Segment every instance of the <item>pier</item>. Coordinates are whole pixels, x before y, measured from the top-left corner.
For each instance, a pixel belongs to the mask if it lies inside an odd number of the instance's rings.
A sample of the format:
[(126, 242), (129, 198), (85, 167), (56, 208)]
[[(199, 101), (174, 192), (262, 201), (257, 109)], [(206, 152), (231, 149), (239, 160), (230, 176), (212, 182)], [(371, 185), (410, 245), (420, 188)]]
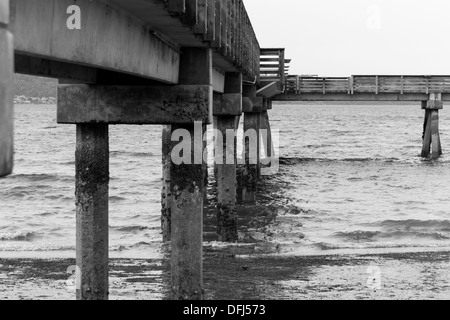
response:
[(442, 154), (442, 149), (439, 131), (439, 110), (443, 109), (444, 101), (450, 101), (450, 76), (414, 75), (362, 75), (347, 77), (309, 77), (286, 75), (285, 86), (280, 94), (276, 95), (272, 99), (278, 101), (328, 102), (408, 102), (421, 104), (421, 108), (425, 111), (422, 157), (427, 158), (431, 155), (432, 159), (438, 159)]
[[(207, 175), (203, 136), (208, 126), (215, 124), (215, 146), (224, 151), (214, 165), (218, 193), (217, 232), (220, 241), (237, 242), (237, 205), (242, 204), (255, 204), (258, 196), (257, 183), (261, 176), (261, 149), (267, 158), (275, 156), (271, 135), (269, 112), (273, 101), (402, 101), (421, 102), (425, 113), (423, 157), (438, 158), (442, 153), (439, 131), (439, 111), (450, 98), (450, 76), (354, 76), (346, 78), (327, 78), (290, 76), (284, 48), (261, 48), (242, 0), (97, 0), (0, 0), (0, 178), (13, 172), (13, 72), (58, 79), (57, 123), (76, 126), (75, 181), (77, 266), (80, 282), (76, 297), (80, 300), (108, 300), (109, 125), (163, 125), (161, 162), (153, 165), (163, 167), (161, 191), (162, 242), (171, 242), (172, 299), (188, 300), (203, 299), (203, 212)], [(237, 166), (236, 134), (242, 116), (244, 124), (244, 166)], [(180, 156), (183, 161), (175, 161), (174, 155)], [(187, 147), (179, 150), (180, 141)], [(71, 5), (79, 9), (70, 11)]]

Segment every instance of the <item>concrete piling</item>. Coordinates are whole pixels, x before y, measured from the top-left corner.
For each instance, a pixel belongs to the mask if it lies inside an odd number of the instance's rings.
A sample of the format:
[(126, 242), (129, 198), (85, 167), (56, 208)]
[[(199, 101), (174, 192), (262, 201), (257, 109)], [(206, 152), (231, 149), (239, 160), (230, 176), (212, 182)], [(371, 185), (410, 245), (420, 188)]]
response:
[(100, 124), (79, 124), (77, 128), (76, 157), (76, 218), (77, 250), (77, 266), (79, 270), (81, 283), (77, 284), (77, 300), (108, 300), (108, 226), (109, 148), (108, 125)]
[(423, 138), (423, 144), (421, 156), (425, 158), (429, 157), (431, 152), (431, 158), (435, 160), (439, 158), (443, 154), (442, 149), (439, 130), (439, 110), (443, 108), (443, 103), (441, 99), (442, 94), (430, 94), (430, 100), (422, 102), (422, 107), (425, 111), (424, 129)]
[(12, 172), (13, 166), (13, 89), (14, 49), (13, 38), (12, 34), (8, 31), (9, 15), (9, 0), (0, 0), (0, 177), (6, 176)]
[(171, 177), (170, 173), (171, 163), (171, 133), (172, 133), (170, 125), (164, 125), (162, 132), (162, 175), (161, 206), (161, 222), (163, 242), (170, 242), (171, 238), (171, 197), (172, 199), (170, 188)]
[(236, 153), (237, 145), (237, 141), (235, 133), (236, 116), (217, 116), (217, 133), (221, 135), (221, 139), (215, 139), (216, 144), (215, 149), (222, 151), (222, 159), (216, 159), (216, 165), (215, 165), (218, 195), (218, 223), (217, 232), (219, 236), (219, 241), (230, 242), (235, 242), (238, 240), (237, 223), (237, 206), (236, 208), (237, 194), (236, 166), (237, 158)]
[(244, 113), (244, 152), (245, 166), (241, 176), (242, 198), (242, 202), (248, 204), (256, 204), (256, 198), (258, 175), (260, 168), (260, 134), (259, 134), (261, 119), (260, 113)]
[[(203, 251), (202, 247), (203, 233), (203, 207), (204, 167), (202, 163), (198, 164), (194, 163), (194, 152), (189, 155), (191, 160), (191, 164), (175, 164), (172, 158), (170, 170), (171, 174), (170, 191), (172, 195), (171, 203), (172, 229), (171, 241), (172, 245), (171, 257), (172, 265), (172, 298), (175, 300), (199, 300), (202, 298), (203, 274), (202, 260)], [(191, 150), (195, 150), (195, 142), (194, 125), (172, 125), (172, 133), (178, 129), (186, 130), (191, 138)], [(173, 148), (178, 142), (173, 142), (172, 144)], [(199, 146), (204, 146), (201, 142)]]

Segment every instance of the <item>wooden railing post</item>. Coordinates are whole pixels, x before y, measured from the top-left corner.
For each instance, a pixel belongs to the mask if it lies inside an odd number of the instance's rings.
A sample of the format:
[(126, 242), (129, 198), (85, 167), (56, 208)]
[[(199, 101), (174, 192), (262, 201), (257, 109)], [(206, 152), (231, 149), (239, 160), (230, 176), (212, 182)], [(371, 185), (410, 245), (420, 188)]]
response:
[(13, 87), (14, 51), (13, 37), (8, 29), (9, 19), (9, 0), (0, 0), (0, 177), (6, 176), (12, 172), (13, 166)]

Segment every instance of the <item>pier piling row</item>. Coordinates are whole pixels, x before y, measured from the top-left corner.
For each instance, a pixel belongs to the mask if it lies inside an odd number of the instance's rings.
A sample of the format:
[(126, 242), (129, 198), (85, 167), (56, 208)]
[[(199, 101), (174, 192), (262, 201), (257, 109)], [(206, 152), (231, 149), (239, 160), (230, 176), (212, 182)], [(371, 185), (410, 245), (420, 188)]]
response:
[[(78, 300), (108, 299), (108, 209), (109, 153), (108, 129), (110, 125), (163, 125), (162, 144), (163, 183), (161, 192), (163, 241), (171, 243), (172, 299), (201, 299), (203, 294), (202, 273), (202, 219), (207, 180), (207, 167), (202, 157), (205, 146), (201, 136), (216, 115), (219, 131), (237, 130), (236, 120), (242, 115), (242, 85), (244, 81), (259, 87), (260, 46), (242, 0), (169, 0), (165, 1), (117, 0), (0, 0), (0, 177), (12, 172), (13, 138), (13, 72), (59, 79), (58, 92), (57, 120), (59, 124), (77, 125), (76, 159), (77, 263), (81, 280), (77, 294)], [(218, 163), (219, 187), (218, 234), (223, 241), (237, 241), (236, 197), (236, 164)], [(67, 28), (68, 6), (77, 5), (80, 10), (80, 29)], [(178, 163), (176, 150), (181, 142), (190, 147), (177, 154), (183, 159), (192, 161)], [(199, 123), (201, 128), (199, 137), (195, 126)], [(217, 98), (216, 109), (213, 108), (214, 94)], [(235, 157), (236, 150), (227, 150)]]

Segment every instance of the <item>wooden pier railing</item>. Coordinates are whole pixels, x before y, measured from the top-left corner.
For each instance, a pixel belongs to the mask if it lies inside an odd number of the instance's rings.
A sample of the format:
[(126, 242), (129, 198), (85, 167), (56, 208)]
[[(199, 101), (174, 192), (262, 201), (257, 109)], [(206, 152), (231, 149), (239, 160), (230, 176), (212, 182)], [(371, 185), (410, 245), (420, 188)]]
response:
[(268, 98), (285, 91), (286, 85), (286, 79), (288, 76), (291, 59), (285, 59), (285, 49), (279, 48), (273, 48), (271, 49), (261, 49), (260, 64), (260, 83), (263, 88), (258, 91), (258, 95)]
[[(170, 14), (174, 15), (178, 15), (182, 23), (192, 28), (195, 34), (206, 43), (217, 50), (225, 60), (233, 65), (250, 79), (259, 79), (259, 55), (260, 49), (258, 41), (250, 20), (242, 0), (159, 0), (165, 3)], [(215, 63), (219, 65), (225, 63), (216, 57)]]
[(314, 77), (288, 76), (286, 80), (286, 94), (304, 94), (315, 93), (328, 94), (345, 93), (349, 94), (364, 93), (380, 94), (384, 93), (407, 94), (411, 93), (418, 94), (443, 93), (450, 93), (450, 76), (408, 76), (394, 75), (380, 76), (365, 75), (363, 76), (339, 77)]

